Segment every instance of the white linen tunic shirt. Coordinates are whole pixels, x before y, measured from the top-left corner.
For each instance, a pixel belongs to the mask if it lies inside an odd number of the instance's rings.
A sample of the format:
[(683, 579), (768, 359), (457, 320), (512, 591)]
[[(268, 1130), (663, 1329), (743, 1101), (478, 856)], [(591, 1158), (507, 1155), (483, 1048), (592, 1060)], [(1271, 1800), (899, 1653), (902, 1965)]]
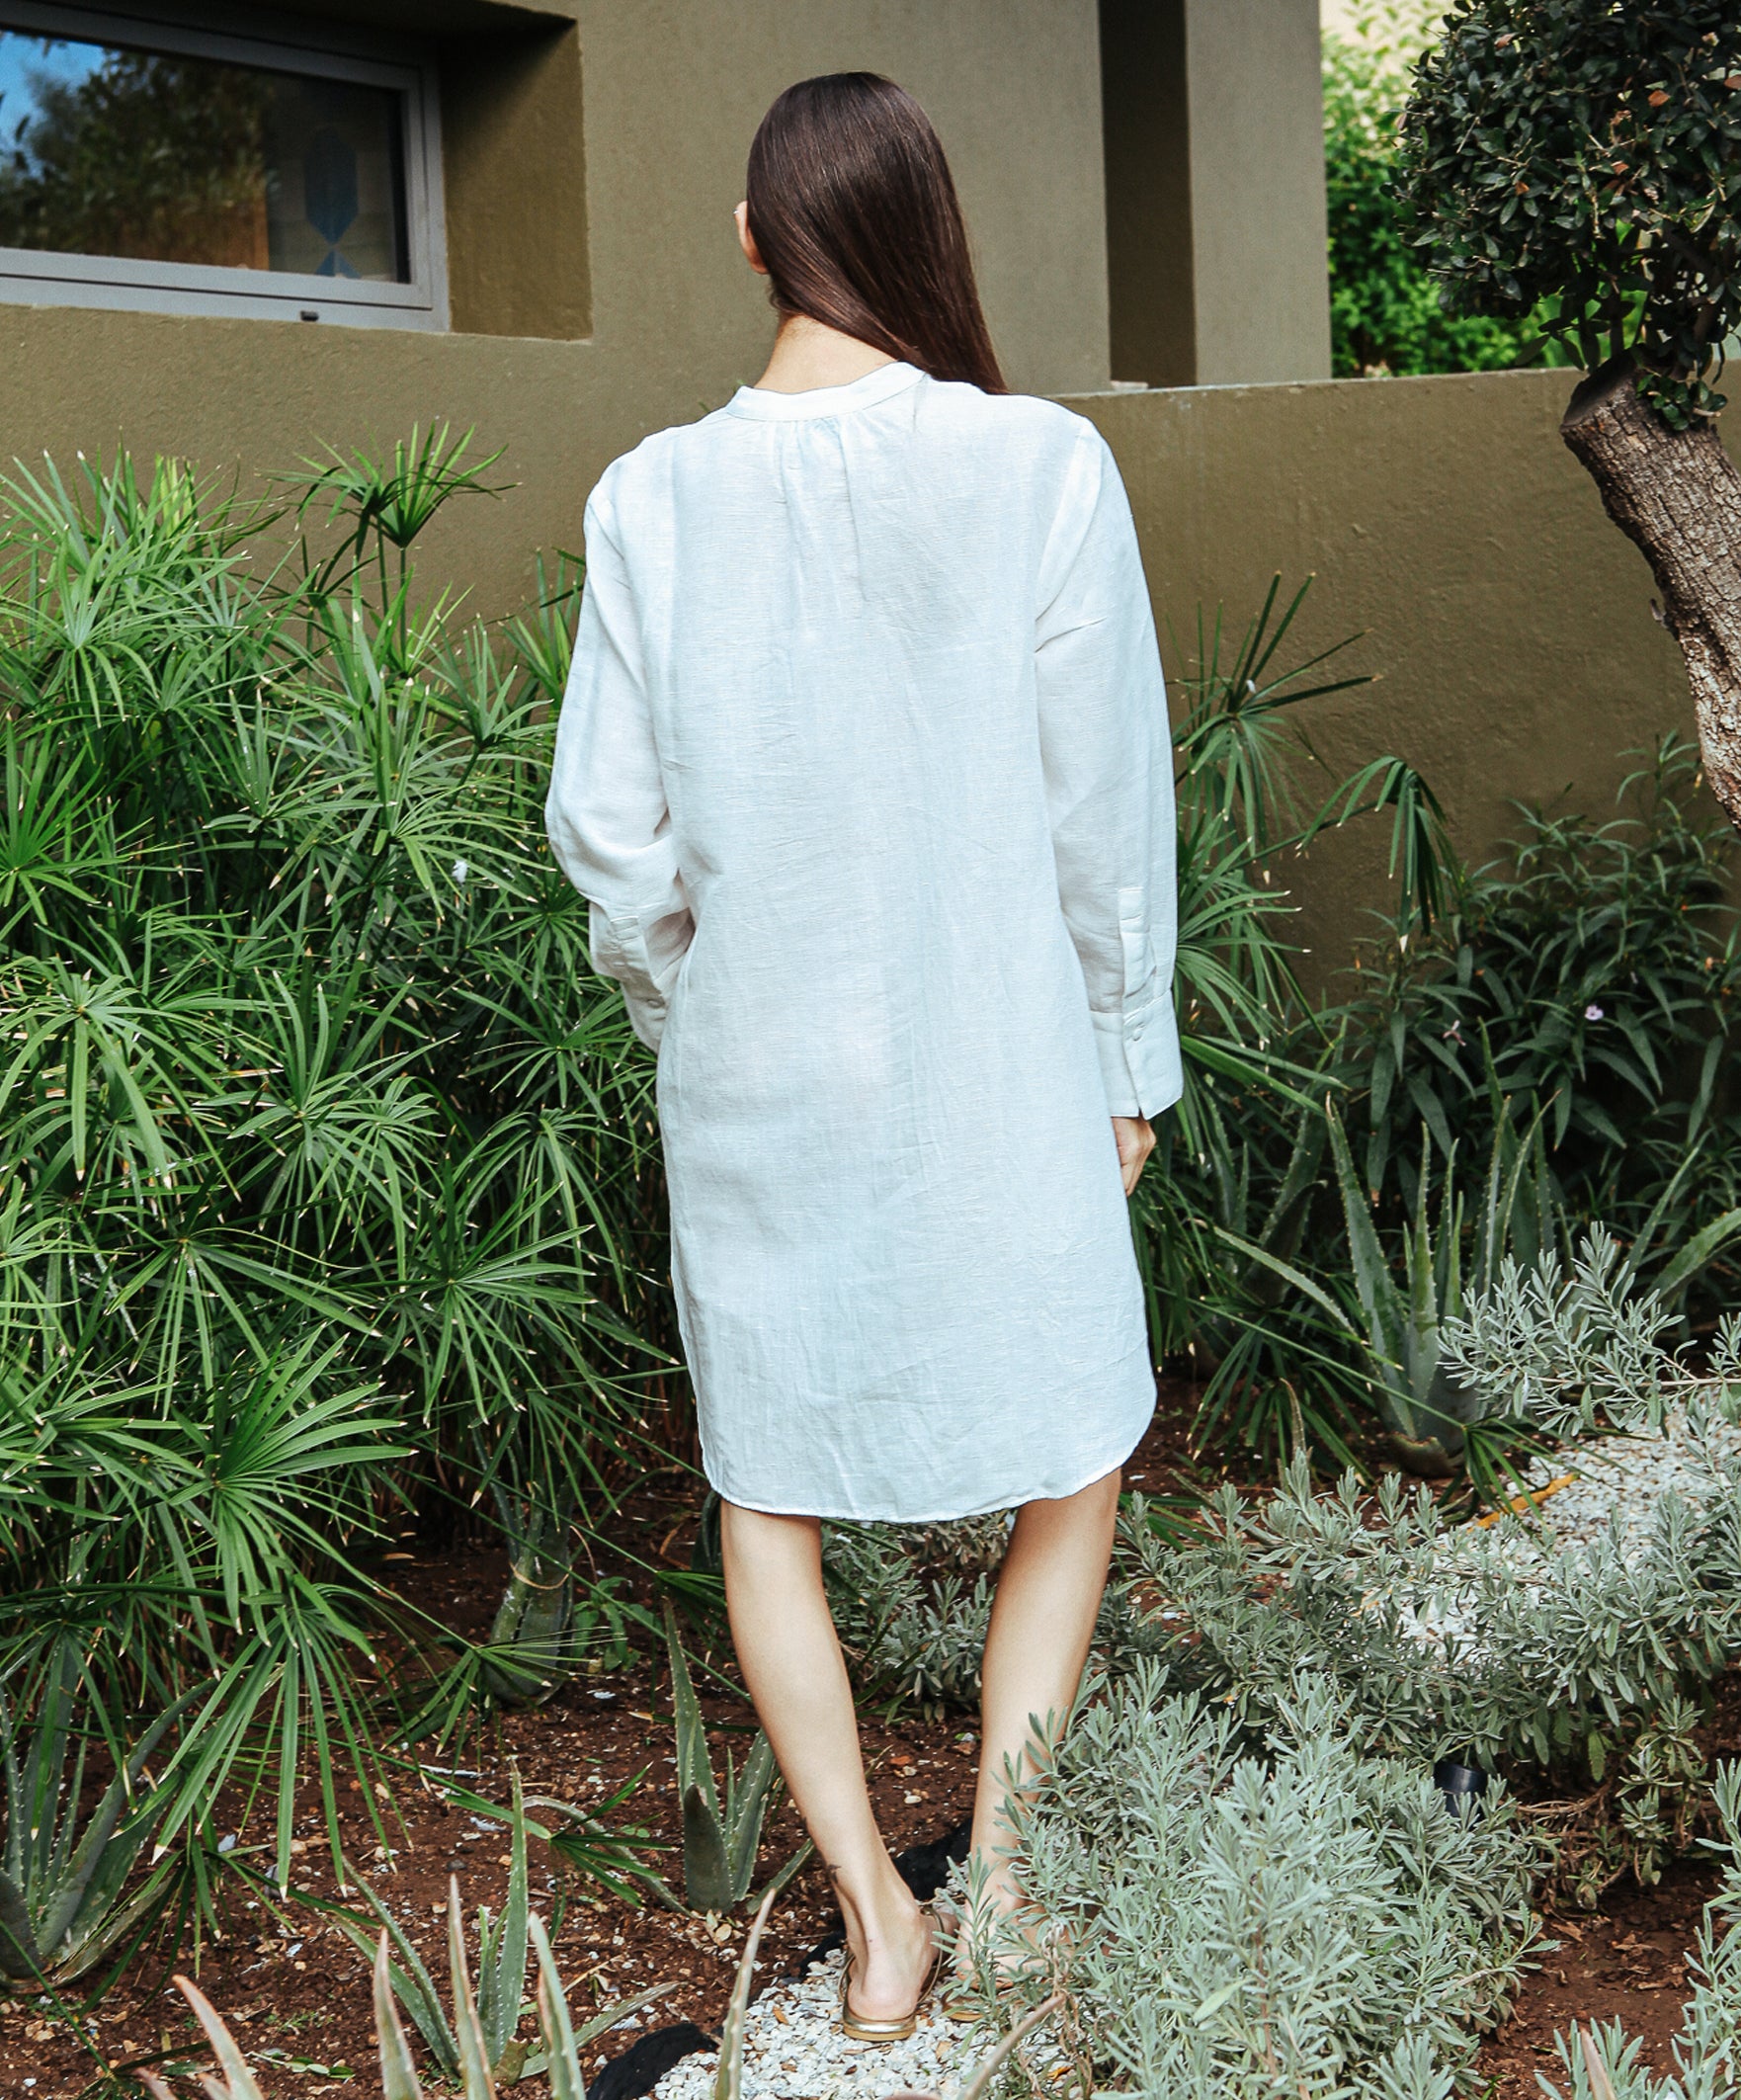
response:
[(591, 904), (593, 961), (622, 984), (637, 1033), (658, 1050), (658, 1102), (671, 1203), (673, 1275), (709, 1480), (726, 1499), (757, 1510), (862, 1520), (939, 1520), (1072, 1493), (1120, 1464), (1145, 1430), (1155, 1394), (1112, 1117), (1160, 1111), (1182, 1085), (1171, 989), (1176, 925), (1171, 749), (1162, 675), (1131, 517), (1114, 462), (1094, 426), (1052, 403), (939, 381), (896, 362), (847, 385), (793, 394), (747, 388), (704, 421), (655, 435), (608, 468), (586, 508), (586, 583), (546, 814), (554, 854)]

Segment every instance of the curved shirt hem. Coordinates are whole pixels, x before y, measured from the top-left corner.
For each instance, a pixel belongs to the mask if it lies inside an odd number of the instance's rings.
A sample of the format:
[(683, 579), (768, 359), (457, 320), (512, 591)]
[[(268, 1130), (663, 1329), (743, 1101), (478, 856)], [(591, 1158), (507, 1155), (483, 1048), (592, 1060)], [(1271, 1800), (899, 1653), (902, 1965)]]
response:
[(703, 1471), (712, 1489), (724, 1500), (753, 1513), (813, 1518), (827, 1522), (913, 1525), (953, 1522), (1022, 1506), (1030, 1500), (1064, 1500), (1126, 1463), (1152, 1422), (1155, 1404), (1152, 1399), (1133, 1436), (1120, 1435), (1086, 1470), (1073, 1473), (1065, 1486), (1034, 1486), (1025, 1491), (1001, 1492), (963, 1507), (909, 1509), (802, 1506), (752, 1498), (730, 1491), (715, 1475), (704, 1450)]

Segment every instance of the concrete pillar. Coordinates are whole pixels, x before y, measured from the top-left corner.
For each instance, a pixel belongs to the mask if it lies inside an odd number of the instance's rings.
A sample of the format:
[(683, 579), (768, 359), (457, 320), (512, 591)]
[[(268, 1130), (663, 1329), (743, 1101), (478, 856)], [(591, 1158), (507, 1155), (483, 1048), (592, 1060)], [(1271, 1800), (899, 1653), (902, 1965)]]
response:
[(1331, 369), (1317, 0), (1100, 0), (1113, 377), (1161, 386), (1327, 379)]

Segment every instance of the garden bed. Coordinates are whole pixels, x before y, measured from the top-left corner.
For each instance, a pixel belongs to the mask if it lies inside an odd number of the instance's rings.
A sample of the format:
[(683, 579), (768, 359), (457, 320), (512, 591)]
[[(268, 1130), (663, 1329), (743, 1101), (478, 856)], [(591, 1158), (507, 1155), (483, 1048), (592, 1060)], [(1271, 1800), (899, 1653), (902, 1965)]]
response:
[[(198, 1980), (240, 2037), (272, 2100), (281, 2095), (377, 2093), (369, 1978), (362, 1960), (337, 1929), (291, 1899), (281, 1923), (236, 1888), (232, 1936), (200, 1952)], [(617, 1820), (646, 1828), (655, 1845), (680, 1846), (669, 1677), (648, 1639), (643, 1666), (577, 1680), (537, 1711), (491, 1715), (456, 1752), (425, 1747), (427, 1764), (458, 1768), (469, 1791), (505, 1804), (516, 1766), (527, 1789), (586, 1805), (646, 1769), (645, 1781)], [(588, 2069), (653, 2027), (687, 2020), (716, 2034), (746, 1927), (741, 1917), (717, 1940), (705, 1923), (650, 1901), (636, 1909), (591, 1885), (574, 1885), (554, 1949), (577, 2015), (663, 1981), (673, 1987), (656, 2008), (594, 2052)], [(346, 1791), (345, 1840), (358, 1866), (386, 1898), (437, 1974), (445, 1974), (443, 1918), (449, 1874), (456, 1874), (468, 1915), (481, 1902), (498, 1911), (507, 1886), (507, 1837), (444, 1802), (434, 1773), (397, 1788), (398, 1853), (389, 1872), (356, 1793)], [(861, 1721), (876, 1812), (893, 1850), (940, 1840), (971, 1813), (976, 1745), (964, 1717), (878, 1719), (874, 1707)], [(97, 2058), (48, 2005), (27, 1998), (0, 2002), (0, 2093), (68, 2100), (102, 2085)], [(187, 2064), (207, 2064), (192, 2017), (157, 1963), (138, 1963), (93, 2013), (92, 2041), (112, 2065), (174, 2052)], [(463, 1546), (443, 1553), (422, 1550), (390, 1570), (405, 1599), (462, 1637), (484, 1638), (508, 1574), (503, 1548)], [(643, 1482), (622, 1504), (620, 1535), (636, 1554), (687, 1567), (695, 1529), (695, 1488), (674, 1470)], [(764, 1942), (766, 1977), (791, 1974), (837, 1919), (826, 1878), (812, 1862), (782, 1894)], [(1189, 1464), (1193, 1388), (1169, 1382), (1153, 1425), (1128, 1472), (1150, 1494), (1173, 1491)], [(296, 1893), (336, 1899), (315, 1787), (298, 1795)], [(788, 1802), (770, 1817), (758, 1878), (788, 1859), (802, 1833)], [(710, 1731), (748, 1726), (750, 1711), (740, 1699), (707, 1693), (700, 1688)], [(535, 1850), (533, 1906), (549, 1917), (553, 1889)], [(681, 1884), (678, 1852), (648, 1849), (654, 1868)], [(642, 1603), (654, 1602), (652, 1581), (635, 1583)], [(196, 1973), (191, 1946), (175, 1966)], [(541, 2079), (517, 2089), (541, 2100)]]
[[(443, 1800), (437, 1765), (474, 1794), (506, 1804), (516, 1768), (526, 1788), (586, 1806), (645, 1770), (646, 1778), (615, 1821), (648, 1831), (643, 1857), (681, 1888), (681, 1817), (675, 1790), (670, 1681), (654, 1640), (643, 1638), (640, 1664), (568, 1683), (541, 1709), (481, 1717), (457, 1749), (423, 1748), (430, 1776), (397, 1785), (393, 1809), (402, 1831), (393, 1863), (384, 1862), (352, 1781), (343, 1796), (346, 1851), (391, 1906), (435, 1974), (446, 1975), (444, 1911), (450, 1874), (456, 1874), (468, 1917), (482, 1903), (499, 1912), (508, 1883), (507, 1837)], [(233, 1932), (221, 1943), (177, 1958), (235, 2030), (271, 2100), (329, 2092), (372, 2097), (379, 2091), (369, 1978), (363, 1960), (338, 1930), (294, 1897), (337, 1898), (312, 1776), (297, 1796), (298, 1871), (281, 1921), (235, 1889)], [(706, 1923), (649, 1900), (636, 1908), (590, 1884), (573, 1883), (553, 1949), (577, 2017), (662, 1982), (672, 1987), (656, 2007), (589, 2054), (588, 2072), (653, 2027), (687, 2020), (717, 2033), (748, 1920), (726, 1919), (717, 1938)], [(860, 1721), (877, 1818), (894, 1850), (938, 1840), (970, 1815), (977, 1746), (965, 1718), (880, 1720), (872, 1707)], [(91, 2015), (91, 2039), (111, 2065), (173, 2053), (175, 2062), (209, 2067), (195, 2022), (158, 1962), (138, 1962)], [(0, 2001), (0, 2093), (58, 2100), (105, 2091), (97, 2057), (50, 2007), (32, 1997)], [(465, 1638), (484, 1639), (508, 1576), (508, 1554), (498, 1546), (462, 1545), (384, 1567), (407, 1602)], [(679, 1469), (666, 1469), (626, 1493), (614, 1530), (635, 1557), (689, 1566), (700, 1489)], [(763, 1941), (765, 1979), (792, 1972), (838, 1920), (825, 1875), (812, 1861), (784, 1891)], [(1173, 1386), (1131, 1470), (1151, 1491), (1166, 1491), (1187, 1449), (1190, 1388)], [(710, 1734), (740, 1750), (753, 1718), (743, 1699), (709, 1692), (704, 1676), (698, 1687)], [(783, 1865), (802, 1838), (795, 1812), (784, 1798), (767, 1823), (757, 1880)], [(534, 1848), (532, 1905), (548, 1920), (560, 1890)], [(656, 1603), (656, 1584), (643, 1576), (632, 1587), (643, 1605)], [(542, 2079), (515, 2089), (543, 2100)]]
[[(398, 1786), (396, 1859), (382, 1859), (356, 1791), (344, 1794), (346, 1845), (438, 1974), (445, 1970), (442, 1911), (450, 1873), (457, 1876), (466, 1909), (500, 1906), (507, 1884), (507, 1835), (442, 1799), (444, 1775), (489, 1801), (507, 1802), (515, 1767), (528, 1788), (586, 1806), (645, 1769), (643, 1784), (614, 1821), (645, 1827), (654, 1843), (676, 1847), (680, 1834), (668, 1676), (646, 1640), (640, 1665), (572, 1682), (539, 1711), (490, 1716), (456, 1750), (425, 1749), (429, 1771)], [(298, 1797), (295, 1890), (281, 1921), (236, 1889), (231, 1936), (202, 1953), (200, 1982), (241, 2039), (270, 2099), (326, 2093), (377, 2094), (368, 1974), (356, 1951), (302, 1899), (336, 1896), (313, 1788)], [(1549, 1923), (1553, 1947), (1526, 1983), (1512, 2019), (1484, 2045), (1477, 2064), (1501, 2100), (1534, 2095), (1536, 2068), (1552, 2069), (1552, 2033), (1578, 2019), (1620, 2017), (1662, 2071), (1685, 1993), (1684, 1959), (1715, 1876), (1697, 1862), (1680, 1861), (1650, 1890), (1628, 1877), (1610, 1890), (1596, 1911)], [(589, 2073), (652, 2028), (686, 2020), (716, 2034), (744, 1934), (742, 1918), (717, 1927), (650, 1902), (639, 1908), (571, 1879), (554, 1951), (577, 2015), (662, 1982), (671, 1987), (656, 2007), (589, 2050)], [(862, 1722), (878, 1816), (894, 1848), (938, 1842), (969, 1813), (976, 1745), (961, 1716), (882, 1718), (873, 1706)], [(53, 2100), (103, 2091), (95, 2058), (40, 2001), (0, 2005), (0, 2092)], [(92, 2036), (114, 2065), (172, 2050), (189, 2068), (203, 2062), (185, 2007), (153, 1965), (141, 1963), (97, 2009)], [(396, 1570), (407, 1597), (459, 1634), (482, 1637), (507, 1575), (501, 1550), (461, 1547), (438, 1554), (421, 1548)], [(835, 1921), (825, 1878), (813, 1862), (779, 1900), (765, 1944), (762, 1985), (793, 1974)], [(689, 1561), (691, 1489), (675, 1472), (648, 1483), (623, 1510), (626, 1543), (681, 1567)], [(1191, 1390), (1173, 1385), (1128, 1474), (1148, 1495), (1168, 1495), (1190, 1474)], [(1741, 1678), (1722, 1678), (1700, 1745), (1710, 1760), (1741, 1755)], [(703, 1705), (716, 1741), (749, 1724), (745, 1704), (702, 1679)], [(765, 1834), (759, 1879), (788, 1859), (800, 1836), (791, 1806), (783, 1803)], [(562, 1890), (534, 1847), (533, 1905), (547, 1917)], [(676, 1852), (647, 1851), (655, 1867), (680, 1882)], [(539, 2100), (541, 2080), (516, 2088)]]
[[(1562, 2083), (1554, 2036), (1577, 2023), (1620, 2021), (1641, 2043), (1644, 2061), (1660, 2075), (1674, 2071), (1670, 2041), (1680, 2031), (1684, 2001), (1690, 1993), (1685, 1956), (1697, 1937), (1702, 1906), (1715, 1889), (1716, 1874), (1691, 1859), (1671, 1864), (1656, 1887), (1645, 1890), (1630, 1878), (1611, 1891), (1595, 1914), (1551, 1920), (1549, 1933), (1560, 1945), (1542, 1956), (1539, 1968), (1528, 1978), (1510, 2020), (1487, 2040), (1476, 2060), (1479, 2073), (1491, 2082), (1491, 2100), (1541, 2100), (1537, 2071)], [(1719, 1752), (1732, 1757), (1741, 1749), (1741, 1716), (1731, 1693)]]
[[(1537, 2100), (1536, 2068), (1553, 2072), (1553, 2033), (1577, 2019), (1621, 2019), (1658, 2072), (1672, 2068), (1668, 2048), (1686, 1994), (1684, 1959), (1715, 1876), (1697, 1862), (1678, 1862), (1648, 1890), (1627, 1878), (1592, 1913), (1550, 1925), (1560, 1943), (1527, 1983), (1512, 2020), (1485, 2044), (1477, 2063), (1499, 2100)], [(205, 1954), (199, 1980), (241, 2039), (271, 2100), (331, 2093), (371, 2100), (379, 2092), (367, 1973), (354, 1949), (313, 1915), (303, 1925), (292, 1903), (288, 1931), (264, 1921)], [(475, 1792), (506, 1800), (511, 1759), (529, 1784), (580, 1802), (652, 1763), (634, 1811), (659, 1840), (676, 1842), (679, 1822), (668, 1780), (669, 1721), (669, 1692), (662, 1671), (631, 1671), (568, 1688), (539, 1713), (503, 1716), (460, 1758)], [(589, 2071), (656, 2025), (689, 2020), (716, 2034), (744, 1934), (741, 1918), (717, 1944), (704, 1923), (651, 1904), (635, 1910), (608, 1895), (570, 1904), (554, 1949), (573, 2006), (584, 2011), (664, 1981), (674, 1986), (656, 2008), (595, 2051)], [(465, 1906), (499, 1906), (507, 1885), (503, 1843), (432, 1794), (410, 1786), (400, 1793), (405, 1834), (396, 1876), (373, 1875), (439, 1974), (447, 1876), (456, 1870)], [(864, 1730), (878, 1817), (895, 1848), (939, 1839), (970, 1812), (974, 1764), (958, 1719), (884, 1725), (867, 1716)], [(73, 2100), (98, 2085), (94, 2058), (33, 1999), (0, 2005), (0, 2092), (42, 2100)], [(103, 2053), (115, 2063), (186, 2044), (185, 2062), (207, 2065), (185, 2008), (155, 1972), (140, 1969), (106, 1999), (94, 2018)], [(825, 1878), (812, 1863), (779, 1901), (766, 1936), (764, 1981), (792, 1974), (834, 1919)], [(434, 1556), (419, 1570), (430, 1598), (464, 1599), (469, 1624), (481, 1622), (499, 1592), (504, 1559), (495, 1552)], [(1706, 1747), (1712, 1757), (1741, 1755), (1741, 1680), (1725, 1679)], [(312, 1795), (300, 1805), (305, 1892), (331, 1895)], [(796, 1817), (786, 1804), (771, 1821), (760, 1870), (771, 1873), (796, 1843)], [(742, 1722), (738, 1703), (703, 1696), (710, 1722)], [(515, 2089), (544, 2100), (542, 2080)], [(549, 1901), (535, 1861), (535, 1897)]]
[[(234, 1936), (204, 1954), (198, 1980), (240, 2037), (270, 2096), (377, 2093), (368, 1974), (361, 1958), (334, 1928), (290, 1899), (285, 1927), (246, 1909), (239, 1889)], [(458, 1756), (430, 1752), (430, 1763), (461, 1767), (467, 1789), (505, 1803), (515, 1765), (530, 1792), (548, 1792), (582, 1805), (650, 1766), (623, 1819), (647, 1827), (656, 1841), (677, 1844), (681, 1828), (671, 1774), (670, 1687), (662, 1667), (604, 1675), (566, 1688), (539, 1712), (501, 1715), (482, 1724)], [(651, 1902), (638, 1909), (579, 1885), (554, 1948), (576, 2014), (666, 1981), (671, 1994), (607, 2050), (614, 2055), (649, 2026), (689, 2019), (716, 2033), (743, 1939), (744, 1920), (735, 1917), (719, 1942), (705, 1923)], [(393, 1873), (378, 1859), (359, 1803), (346, 1816), (346, 1842), (438, 1975), (446, 1973), (444, 1917), (449, 1874), (457, 1874), (464, 1907), (499, 1909), (507, 1884), (506, 1834), (444, 1803), (431, 1785), (401, 1785), (396, 1805), (404, 1825)], [(940, 1836), (970, 1812), (974, 1764), (960, 1720), (884, 1725), (869, 1715), (863, 1726), (879, 1820), (897, 1848)], [(92, 2059), (34, 1999), (0, 2006), (0, 2092), (56, 2100), (83, 2092), (97, 2073)], [(118, 2063), (193, 2038), (195, 2023), (147, 1963), (107, 1997), (95, 2016), (104, 2054)], [(432, 1557), (415, 1570), (424, 1604), (440, 1604), (457, 1630), (482, 1633), (506, 1575), (505, 1555), (495, 1550)], [(820, 1869), (812, 1865), (783, 1894), (764, 1942), (769, 1974), (790, 1971), (830, 1926), (834, 1904)], [(318, 1797), (311, 1787), (298, 1800), (298, 1893), (332, 1899), (337, 1892), (322, 1841)], [(765, 1876), (789, 1856), (801, 1834), (788, 1803), (770, 1821), (760, 1867)], [(744, 1723), (743, 1703), (702, 1693), (710, 1725)], [(533, 1906), (548, 1917), (553, 1893), (535, 1847)], [(273, 2060), (273, 2054), (332, 2067), (327, 2075)], [(682, 1882), (674, 1854), (651, 1853), (655, 1866)], [(518, 2089), (541, 2096), (541, 2080)]]

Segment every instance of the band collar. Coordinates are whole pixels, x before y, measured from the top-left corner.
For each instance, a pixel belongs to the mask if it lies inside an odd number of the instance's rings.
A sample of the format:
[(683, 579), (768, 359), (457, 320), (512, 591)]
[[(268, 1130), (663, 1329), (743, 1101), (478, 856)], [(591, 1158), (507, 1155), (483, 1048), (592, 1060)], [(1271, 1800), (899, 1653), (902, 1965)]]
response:
[(897, 361), (878, 367), (851, 383), (788, 393), (749, 386), (740, 387), (726, 407), (729, 413), (753, 419), (779, 421), (835, 416), (881, 403), (915, 384), (925, 374), (910, 364)]

